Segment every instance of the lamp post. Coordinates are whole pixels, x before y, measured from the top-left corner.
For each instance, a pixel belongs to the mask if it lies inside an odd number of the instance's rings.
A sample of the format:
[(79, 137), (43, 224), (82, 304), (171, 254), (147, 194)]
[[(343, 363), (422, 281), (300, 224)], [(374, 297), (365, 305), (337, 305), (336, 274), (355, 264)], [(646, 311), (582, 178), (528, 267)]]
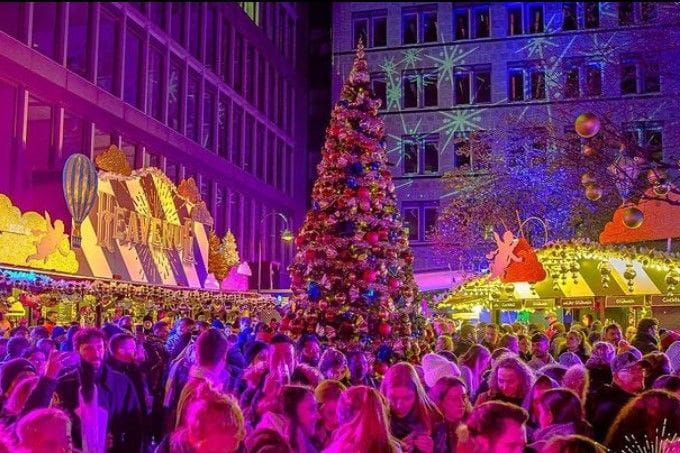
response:
[(284, 227), (280, 234), (281, 239), (284, 241), (289, 242), (293, 240), (294, 236), (289, 227), (289, 219), (283, 214), (275, 210), (264, 215), (260, 221), (258, 234), (259, 238), (258, 253), (258, 292), (261, 291), (262, 264), (263, 226), (265, 220), (271, 216), (278, 216), (282, 218), (284, 222)]

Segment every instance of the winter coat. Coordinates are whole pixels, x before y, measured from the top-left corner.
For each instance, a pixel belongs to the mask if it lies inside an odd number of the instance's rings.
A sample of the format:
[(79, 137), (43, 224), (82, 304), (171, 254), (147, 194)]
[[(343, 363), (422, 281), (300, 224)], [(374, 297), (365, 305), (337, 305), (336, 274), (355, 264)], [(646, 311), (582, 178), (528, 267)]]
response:
[(528, 360), (527, 365), (531, 368), (535, 370), (538, 370), (544, 366), (549, 365), (555, 364), (556, 362), (552, 355), (548, 354), (547, 355), (547, 361), (534, 357), (529, 361)]
[(592, 394), (586, 408), (586, 413), (587, 419), (594, 429), (594, 439), (600, 443), (604, 441), (608, 429), (611, 425), (620, 411), (635, 395), (626, 392), (615, 384), (603, 386), (597, 391)]
[[(393, 436), (400, 440), (402, 440), (412, 433), (426, 432), (431, 436), (434, 443), (434, 453), (448, 453), (446, 425), (442, 422), (436, 423), (429, 433), (427, 428), (421, 421), (417, 420), (417, 415), (414, 409), (405, 418), (399, 419), (393, 415), (390, 418), (390, 430)], [(422, 453), (419, 449), (414, 447), (413, 453)]]
[(605, 364), (599, 364), (597, 365), (586, 365), (589, 375), (589, 393), (594, 393), (598, 390), (604, 386), (612, 383), (612, 374), (610, 366)]
[(469, 349), (476, 343), (472, 341), (467, 339), (461, 339), (455, 342), (454, 352), (455, 356), (459, 358), (469, 350)]
[(638, 332), (634, 338), (632, 342), (632, 346), (638, 349), (643, 355), (652, 352), (660, 350), (657, 339), (649, 334), (645, 333)]
[(144, 346), (146, 354), (146, 360), (144, 366), (148, 381), (149, 389), (155, 400), (161, 399), (164, 391), (164, 384), (168, 369), (170, 358), (170, 353), (166, 348), (165, 343), (162, 339), (154, 335), (150, 335), (145, 339)]
[(112, 369), (126, 376), (133, 385), (137, 394), (142, 412), (145, 415), (149, 414), (150, 410), (150, 394), (146, 377), (138, 365), (124, 363), (110, 357), (107, 363)]
[[(104, 364), (99, 374), (95, 379), (99, 406), (108, 412), (108, 425), (107, 432), (113, 437), (113, 445), (107, 453), (133, 453), (141, 451), (142, 443), (142, 432), (140, 428), (142, 421), (141, 407), (135, 390), (129, 379), (124, 375), (111, 369), (108, 365)], [(80, 367), (62, 376), (58, 380), (56, 388), (57, 405), (68, 413), (72, 421), (72, 436), (74, 444), (77, 448), (82, 448), (81, 437), (81, 422), (75, 412), (79, 405), (80, 375)]]
[(565, 423), (561, 424), (555, 424), (539, 429), (534, 432), (534, 442), (527, 447), (533, 449), (536, 451), (542, 451), (548, 441), (554, 437), (561, 436), (566, 436), (576, 434), (581, 434), (574, 423)]

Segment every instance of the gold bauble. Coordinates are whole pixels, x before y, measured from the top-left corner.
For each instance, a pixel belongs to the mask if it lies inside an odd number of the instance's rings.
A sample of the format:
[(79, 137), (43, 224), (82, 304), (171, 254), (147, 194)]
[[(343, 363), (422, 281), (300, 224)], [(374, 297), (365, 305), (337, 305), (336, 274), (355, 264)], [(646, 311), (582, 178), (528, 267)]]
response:
[(633, 207), (629, 207), (624, 210), (623, 218), (623, 222), (626, 227), (630, 229), (634, 229), (639, 228), (642, 224), (644, 220), (644, 215), (640, 209)]
[(670, 185), (667, 183), (664, 183), (660, 184), (655, 184), (653, 187), (654, 193), (658, 196), (663, 196), (667, 195), (670, 191)]
[(574, 125), (576, 133), (581, 137), (586, 138), (590, 138), (596, 135), (599, 131), (601, 125), (598, 116), (592, 113), (588, 112), (580, 115), (577, 118)]
[(601, 188), (595, 185), (592, 185), (587, 187), (585, 191), (585, 195), (587, 199), (594, 202), (599, 200), (602, 196), (603, 192)]

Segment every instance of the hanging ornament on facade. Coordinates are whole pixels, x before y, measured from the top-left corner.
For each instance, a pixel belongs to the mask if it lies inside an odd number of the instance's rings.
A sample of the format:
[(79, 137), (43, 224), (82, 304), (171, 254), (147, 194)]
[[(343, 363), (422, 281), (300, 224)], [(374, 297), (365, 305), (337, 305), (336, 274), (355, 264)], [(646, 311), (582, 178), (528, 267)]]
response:
[(586, 138), (590, 138), (594, 136), (599, 132), (601, 125), (599, 118), (593, 113), (588, 112), (579, 115), (575, 122), (575, 130), (577, 134), (581, 137)]
[(644, 220), (644, 216), (643, 212), (639, 209), (634, 207), (630, 207), (625, 209), (623, 216), (623, 222), (626, 227), (630, 229), (634, 229), (639, 228), (642, 224)]
[(585, 195), (587, 199), (594, 202), (600, 200), (603, 194), (602, 188), (601, 188), (596, 185), (591, 185), (587, 187), (585, 191)]

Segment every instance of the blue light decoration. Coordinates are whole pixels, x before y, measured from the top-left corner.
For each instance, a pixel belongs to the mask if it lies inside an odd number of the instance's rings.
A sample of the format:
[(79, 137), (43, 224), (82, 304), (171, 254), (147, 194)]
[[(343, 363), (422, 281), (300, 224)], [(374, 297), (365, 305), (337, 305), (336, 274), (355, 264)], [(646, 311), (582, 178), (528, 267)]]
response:
[(370, 168), (372, 171), (376, 171), (380, 170), (380, 166), (381, 166), (379, 162), (375, 161), (370, 163)]
[(378, 292), (373, 288), (368, 288), (362, 293), (362, 297), (369, 303), (374, 304), (378, 296)]
[(355, 189), (359, 186), (358, 182), (355, 177), (349, 176), (351, 177), (346, 178), (346, 185), (350, 188)]
[(44, 283), (48, 283), (52, 281), (51, 277), (44, 275), (34, 273), (36, 272), (28, 271), (3, 270), (2, 272), (5, 277), (16, 282), (21, 282), (36, 283), (40, 282)]
[(315, 282), (310, 282), (308, 285), (307, 290), (308, 296), (310, 300), (315, 301), (319, 300), (321, 297), (321, 292), (322, 294), (321, 287)]
[(396, 230), (392, 230), (388, 233), (388, 237), (389, 241), (393, 243), (397, 241), (399, 235), (398, 234)]
[(362, 176), (364, 171), (363, 166), (361, 162), (353, 162), (350, 166), (346, 167), (349, 174), (356, 176)]

